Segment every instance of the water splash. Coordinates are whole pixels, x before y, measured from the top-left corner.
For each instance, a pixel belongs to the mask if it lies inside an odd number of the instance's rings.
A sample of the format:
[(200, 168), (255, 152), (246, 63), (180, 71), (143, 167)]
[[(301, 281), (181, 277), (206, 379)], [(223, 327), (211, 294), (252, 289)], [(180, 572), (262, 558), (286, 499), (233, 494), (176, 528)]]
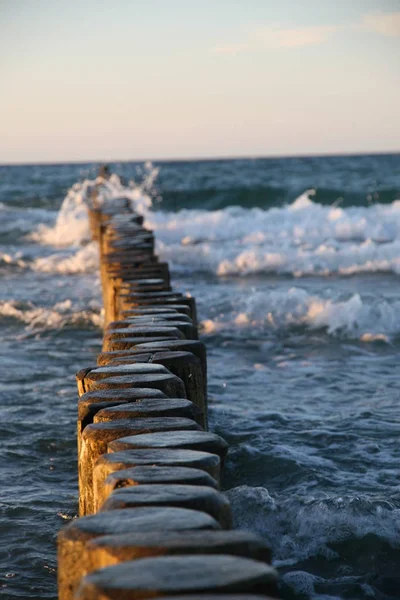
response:
[(97, 327), (101, 327), (103, 319), (102, 310), (100, 304), (94, 301), (89, 303), (89, 307), (85, 304), (85, 308), (78, 303), (68, 299), (49, 307), (40, 307), (36, 306), (31, 302), (21, 302), (13, 300), (5, 301), (0, 303), (0, 318), (17, 320), (26, 324), (25, 330), (29, 333), (31, 332), (35, 333), (54, 330), (60, 330), (66, 328), (78, 328), (92, 326)]
[(248, 336), (250, 332), (262, 333), (304, 327), (310, 330), (324, 330), (330, 335), (343, 338), (359, 339), (364, 342), (380, 342), (389, 343), (392, 338), (400, 335), (400, 301), (394, 300), (362, 298), (358, 293), (342, 300), (310, 295), (306, 290), (296, 287), (292, 287), (285, 291), (254, 291), (246, 296), (240, 296), (229, 310), (225, 310), (223, 317), (219, 316), (202, 321), (203, 333), (210, 334), (227, 331)]
[(177, 269), (184, 272), (193, 270), (210, 272), (219, 276), (244, 276), (252, 274), (284, 274), (297, 276), (328, 276), (332, 274), (349, 275), (366, 272), (387, 272), (400, 273), (400, 200), (386, 205), (377, 204), (367, 207), (355, 207), (344, 209), (337, 206), (325, 206), (312, 201), (313, 190), (307, 190), (290, 205), (268, 209), (232, 207), (214, 211), (184, 209), (176, 213), (157, 211), (147, 213), (146, 224), (157, 232), (158, 250), (164, 259), (170, 260)]
[(81, 245), (90, 242), (90, 234), (87, 210), (92, 193), (97, 191), (96, 202), (99, 206), (112, 203), (122, 197), (128, 199), (135, 211), (143, 215), (152, 207), (151, 191), (158, 173), (158, 169), (154, 168), (151, 163), (146, 163), (142, 172), (142, 180), (138, 184), (133, 180), (125, 184), (118, 175), (112, 174), (107, 180), (100, 177), (93, 179), (87, 179), (72, 186), (65, 197), (57, 216), (55, 224), (51, 226), (41, 224), (36, 231), (30, 234), (29, 239), (42, 244), (61, 247)]

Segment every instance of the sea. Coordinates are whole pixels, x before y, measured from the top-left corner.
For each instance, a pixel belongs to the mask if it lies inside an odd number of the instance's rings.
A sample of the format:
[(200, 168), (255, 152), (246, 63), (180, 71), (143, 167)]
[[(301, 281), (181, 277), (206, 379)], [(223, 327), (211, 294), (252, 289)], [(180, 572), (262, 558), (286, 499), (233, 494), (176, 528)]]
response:
[[(104, 192), (105, 202), (124, 194), (145, 218), (145, 224), (155, 232), (159, 257), (170, 262), (174, 288), (196, 296), (203, 340), (208, 347), (210, 428), (227, 439), (231, 449), (223, 483), (233, 508), (235, 526), (260, 534), (272, 547), (274, 564), (280, 572), (282, 598), (288, 600), (399, 599), (400, 589), (400, 154), (351, 156), (154, 162), (110, 163), (112, 176)], [(79, 368), (93, 365), (101, 346), (102, 310), (96, 244), (90, 240), (86, 207), (87, 194), (99, 168), (98, 163), (0, 166), (0, 259), (1, 281), (0, 324), (1, 335), (0, 420), (1, 461), (0, 478), (0, 598), (56, 599), (56, 534), (77, 512), (76, 416), (77, 396), (74, 375)]]

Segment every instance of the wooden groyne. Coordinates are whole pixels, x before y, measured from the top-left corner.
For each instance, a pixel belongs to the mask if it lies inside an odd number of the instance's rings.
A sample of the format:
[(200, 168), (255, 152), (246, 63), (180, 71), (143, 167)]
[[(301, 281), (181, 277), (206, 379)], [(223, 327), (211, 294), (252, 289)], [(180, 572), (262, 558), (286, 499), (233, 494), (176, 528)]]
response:
[(220, 489), (220, 477), (228, 446), (221, 437), (208, 431), (206, 347), (198, 338), (196, 300), (172, 289), (168, 264), (158, 261), (152, 232), (143, 227), (143, 218), (132, 210), (130, 201), (121, 197), (106, 205), (100, 205), (95, 193), (89, 213), (92, 236), (99, 243), (100, 269), (105, 316), (103, 347), (97, 364), (81, 369), (76, 375), (79, 394), (77, 428), (79, 491), (79, 516), (60, 531), (58, 538), (58, 574), (59, 600), (128, 600), (162, 596), (210, 599), (222, 595), (238, 599), (276, 597), (277, 575), (271, 564), (270, 550), (263, 540), (248, 532), (232, 530), (231, 506)]

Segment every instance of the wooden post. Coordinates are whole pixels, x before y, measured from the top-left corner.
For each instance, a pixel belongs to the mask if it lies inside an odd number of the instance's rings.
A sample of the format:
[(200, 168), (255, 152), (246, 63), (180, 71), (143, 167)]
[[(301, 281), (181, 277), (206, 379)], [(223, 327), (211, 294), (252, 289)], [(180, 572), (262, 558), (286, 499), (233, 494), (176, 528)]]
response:
[(59, 600), (132, 600), (160, 596), (175, 600), (235, 600), (268, 600), (267, 595), (276, 593), (276, 573), (269, 565), (272, 555), (264, 542), (248, 533), (230, 531), (232, 519), (229, 501), (219, 490), (221, 469), (226, 457), (227, 444), (220, 436), (207, 432), (207, 363), (205, 345), (198, 340), (196, 299), (172, 289), (168, 264), (160, 261), (155, 252), (154, 233), (144, 227), (144, 217), (135, 213), (131, 198), (119, 197), (107, 202), (109, 171), (103, 168), (92, 194), (89, 218), (92, 236), (99, 244), (101, 281), (105, 315), (103, 350), (97, 360), (98, 365), (81, 369), (76, 376), (78, 391), (78, 463), (80, 498), (80, 515), (87, 515), (71, 522), (58, 536), (58, 562)]
[(94, 500), (95, 513), (97, 512), (103, 504), (106, 499), (116, 490), (128, 487), (150, 484), (161, 484), (165, 486), (176, 484), (181, 484), (199, 486), (207, 486), (218, 490), (218, 485), (215, 479), (207, 472), (197, 468), (179, 466), (175, 465), (170, 466), (148, 465), (137, 466), (116, 471), (111, 472), (100, 486), (96, 487), (96, 494)]
[(220, 524), (223, 529), (230, 529), (232, 526), (232, 517), (230, 503), (222, 493), (208, 486), (199, 486), (180, 484), (172, 484), (167, 486), (160, 484), (155, 484), (145, 485), (124, 488), (114, 491), (106, 500), (99, 509), (105, 511), (126, 508), (132, 508), (146, 506), (172, 506), (191, 509), (205, 512), (213, 517)]
[(94, 423), (88, 426), (83, 430), (81, 439), (80, 454), (78, 458), (78, 468), (80, 497), (79, 498), (79, 512), (80, 516), (91, 514), (94, 510), (93, 503), (93, 466), (100, 455), (107, 452), (107, 442), (123, 437), (158, 431), (167, 431), (194, 430), (201, 428), (194, 420), (175, 417), (163, 417), (161, 418), (147, 418), (125, 419), (101, 423)]
[(157, 417), (157, 418), (166, 417), (182, 417), (194, 420), (201, 426), (204, 420), (201, 410), (191, 401), (181, 398), (168, 398), (164, 399), (152, 399), (148, 400), (144, 399), (133, 403), (128, 403), (111, 406), (100, 409), (94, 416), (93, 423), (108, 422), (123, 419), (127, 419)]
[(137, 364), (119, 365), (113, 365), (102, 367), (84, 369), (77, 374), (78, 393), (81, 395), (89, 391), (113, 389), (115, 390), (125, 388), (129, 389), (134, 388), (147, 388), (159, 389), (170, 397), (180, 397), (184, 398), (186, 393), (184, 384), (179, 378), (173, 375), (162, 365), (142, 363)]
[(140, 401), (146, 399), (160, 399), (168, 397), (160, 390), (149, 388), (133, 388), (122, 390), (103, 390), (84, 393), (78, 400), (77, 440), (78, 448), (78, 457), (80, 452), (80, 444), (82, 431), (88, 425), (92, 423), (95, 415), (101, 410), (108, 407)]
[(182, 554), (186, 555), (199, 554), (225, 554), (250, 558), (267, 564), (271, 564), (271, 551), (267, 544), (257, 535), (244, 531), (192, 530), (188, 536), (186, 531), (164, 531), (132, 532), (121, 534), (100, 536), (88, 541), (86, 547), (90, 572), (95, 570), (130, 560), (135, 560), (148, 557)]
[(167, 351), (163, 352), (156, 352), (153, 354), (135, 354), (131, 356), (125, 356), (113, 359), (107, 366), (118, 365), (136, 364), (142, 362), (161, 365), (184, 382), (186, 397), (194, 403), (199, 409), (203, 415), (203, 419), (202, 423), (203, 428), (207, 429), (207, 398), (205, 392), (205, 381), (204, 383), (202, 366), (199, 358), (190, 352), (178, 351)]
[(99, 498), (105, 498), (101, 489), (107, 477), (112, 473), (134, 467), (145, 466), (178, 467), (186, 467), (200, 469), (212, 476), (219, 486), (220, 478), (220, 462), (219, 455), (194, 450), (180, 449), (161, 449), (157, 448), (146, 449), (140, 448), (126, 451), (110, 452), (106, 454), (102, 454), (97, 460), (94, 466), (93, 473), (93, 486), (94, 506), (100, 506)]
[(185, 555), (144, 558), (139, 561), (128, 561), (94, 572), (83, 579), (77, 595), (77, 600), (93, 600), (100, 597), (109, 600), (123, 599), (138, 600), (159, 596), (212, 593), (218, 594), (229, 593), (241, 594), (245, 593), (266, 595), (276, 593), (277, 573), (272, 567), (264, 563), (250, 559), (222, 554), (218, 555)]
[(86, 548), (88, 542), (100, 536), (112, 534), (123, 534), (129, 532), (169, 531), (180, 531), (202, 529), (220, 529), (219, 525), (212, 517), (205, 513), (188, 509), (169, 507), (140, 507), (142, 508), (116, 510), (99, 513), (91, 516), (75, 520), (61, 530), (58, 536), (58, 572), (59, 600), (72, 600), (82, 577), (90, 571), (90, 561)]
[(164, 449), (173, 448), (194, 450), (219, 455), (222, 467), (225, 461), (228, 449), (228, 445), (224, 439), (218, 435), (210, 432), (189, 430), (169, 432), (155, 432), (133, 436), (120, 437), (108, 443), (108, 452), (118, 452), (132, 449), (147, 448), (155, 448)]

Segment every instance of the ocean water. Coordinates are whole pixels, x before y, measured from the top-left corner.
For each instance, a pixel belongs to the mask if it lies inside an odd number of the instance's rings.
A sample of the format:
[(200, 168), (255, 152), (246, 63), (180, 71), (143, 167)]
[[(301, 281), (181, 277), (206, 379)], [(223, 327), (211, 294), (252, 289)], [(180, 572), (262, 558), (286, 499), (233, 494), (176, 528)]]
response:
[[(170, 262), (175, 287), (196, 295), (204, 340), (208, 347), (211, 428), (229, 440), (231, 450), (224, 481), (238, 526), (260, 533), (271, 545), (282, 583), (282, 596), (289, 600), (400, 599), (400, 390), (398, 368), (400, 357), (400, 155), (277, 159), (259, 159), (110, 165), (125, 181), (112, 178), (103, 195), (106, 202), (123, 193), (130, 197), (156, 235), (159, 255)], [(100, 348), (102, 320), (96, 246), (90, 242), (85, 203), (87, 190), (99, 166), (91, 164), (45, 166), (0, 166), (1, 373), (0, 436), (2, 443), (0, 478), (0, 593), (2, 598), (56, 598), (55, 533), (78, 511), (75, 437), (76, 399), (74, 371), (93, 363)]]

